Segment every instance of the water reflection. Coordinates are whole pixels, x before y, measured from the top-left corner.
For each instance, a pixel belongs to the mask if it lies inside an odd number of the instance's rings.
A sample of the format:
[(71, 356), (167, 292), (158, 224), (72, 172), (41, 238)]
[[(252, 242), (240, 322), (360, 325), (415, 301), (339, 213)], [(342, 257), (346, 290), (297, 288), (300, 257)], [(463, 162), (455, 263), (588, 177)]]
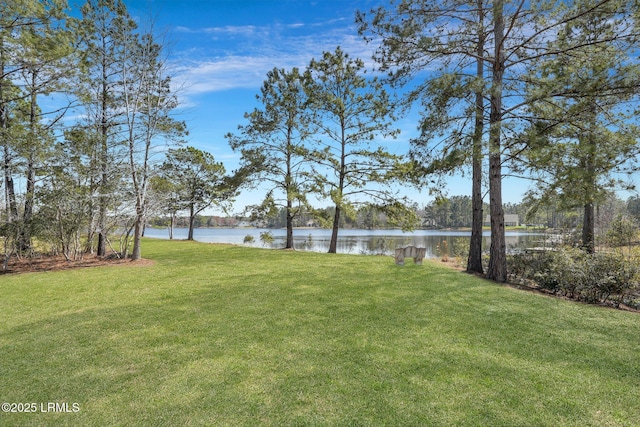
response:
[[(444, 240), (451, 257), (468, 252), (470, 232), (458, 231), (420, 230), (404, 233), (400, 230), (340, 230), (336, 252), (351, 254), (393, 254), (395, 248), (411, 245), (427, 248), (427, 257), (441, 257)], [(199, 228), (194, 231), (194, 239), (200, 242), (242, 244), (258, 247), (264, 247), (259, 235), (264, 232), (270, 232), (274, 238), (273, 242), (265, 247), (283, 248), (286, 240), (286, 229), (231, 228)], [(294, 234), (294, 245), (297, 250), (306, 250), (320, 252), (328, 252), (331, 230), (321, 229), (295, 229)], [(538, 233), (518, 232), (506, 232), (506, 241), (508, 249), (519, 249), (527, 247), (540, 246), (540, 242), (544, 240), (544, 236)], [(151, 237), (168, 239), (168, 230), (147, 228), (144, 235)], [(188, 229), (178, 227), (174, 232), (174, 239), (186, 239)], [(487, 230), (483, 236), (483, 249), (488, 251), (490, 243), (490, 235)], [(246, 236), (253, 236), (253, 242), (244, 244)]]

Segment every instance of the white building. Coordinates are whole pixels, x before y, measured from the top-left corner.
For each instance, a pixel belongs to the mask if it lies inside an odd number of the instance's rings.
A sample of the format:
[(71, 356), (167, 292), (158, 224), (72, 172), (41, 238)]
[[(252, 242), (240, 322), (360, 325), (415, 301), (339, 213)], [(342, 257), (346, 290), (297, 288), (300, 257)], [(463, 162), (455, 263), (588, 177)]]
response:
[[(520, 224), (519, 219), (519, 215), (515, 214), (505, 214), (504, 216), (504, 220), (505, 226), (519, 226)], [(486, 226), (490, 226), (490, 217), (488, 214), (485, 218), (484, 225)]]

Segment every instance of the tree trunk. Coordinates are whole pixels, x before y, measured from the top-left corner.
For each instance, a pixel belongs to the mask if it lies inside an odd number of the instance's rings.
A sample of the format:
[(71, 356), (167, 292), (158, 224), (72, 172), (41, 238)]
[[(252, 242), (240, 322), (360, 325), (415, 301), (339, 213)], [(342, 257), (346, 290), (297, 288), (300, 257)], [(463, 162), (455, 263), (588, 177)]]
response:
[(595, 253), (595, 209), (593, 203), (588, 203), (584, 205), (583, 223), (582, 234), (582, 249), (588, 253)]
[(97, 250), (96, 255), (99, 256), (105, 256), (106, 254), (106, 233), (101, 227), (98, 232), (98, 237)]
[(487, 274), (487, 278), (500, 282), (505, 282), (507, 278), (506, 259), (506, 248), (504, 218), (504, 213), (502, 205), (501, 188), (501, 176), (500, 155), (490, 155), (490, 206), (491, 228), (491, 243), (489, 264)]
[(287, 235), (285, 249), (294, 249), (293, 232), (293, 228), (292, 201), (289, 199), (287, 200), (286, 217)]
[(503, 0), (497, 0), (494, 4), (494, 59), (491, 94), (490, 133), (489, 178), (490, 211), (491, 223), (491, 240), (490, 255), (487, 278), (500, 282), (505, 282), (507, 278), (506, 257), (506, 247), (504, 221), (504, 213), (502, 205), (502, 192), (501, 185), (502, 181), (501, 166), (501, 137), (502, 89), (504, 69), (504, 31)]
[(31, 84), (29, 124), (30, 129), (29, 132), (29, 151), (27, 156), (26, 187), (24, 204), (23, 219), (20, 236), (19, 249), (22, 253), (28, 252), (31, 245), (31, 221), (33, 216), (33, 212), (35, 195), (35, 157), (36, 143), (38, 145), (36, 128), (37, 116), (37, 101), (36, 86), (37, 72), (31, 71)]
[(14, 182), (12, 174), (12, 158), (8, 144), (8, 141), (4, 141), (4, 170), (5, 192), (5, 202), (8, 207), (8, 222), (15, 222), (18, 218), (18, 212), (15, 191)]
[(335, 211), (333, 225), (331, 238), (328, 253), (337, 253), (337, 241), (338, 237), (339, 225), (341, 210), (340, 206), (336, 204)]
[(169, 239), (172, 240), (173, 240), (174, 229), (175, 225), (176, 217), (175, 213), (171, 213), (170, 219), (169, 232)]
[[(108, 64), (106, 56), (103, 55), (101, 64), (102, 68), (101, 86), (100, 123), (100, 170), (101, 176), (99, 192), (99, 207), (98, 222), (97, 226), (98, 230), (98, 235), (97, 256), (106, 256), (106, 244), (107, 238), (106, 234), (107, 210), (107, 188), (109, 179), (108, 172), (108, 138), (109, 124), (107, 114), (109, 93), (108, 80)], [(103, 52), (107, 49), (103, 39)]]
[(4, 39), (0, 36), (0, 131), (2, 134), (3, 156), (3, 160), (5, 191), (5, 206), (8, 216), (7, 221), (11, 223), (18, 219), (18, 214), (14, 183), (12, 175), (12, 158), (7, 135), (8, 124), (4, 96), (3, 86), (1, 80), (6, 79), (5, 73), (4, 44)]
[[(483, 212), (482, 187), (482, 142), (484, 127), (484, 96), (482, 88), (476, 89), (475, 110), (475, 124), (473, 142), (472, 175), (472, 225), (468, 259), (466, 271), (469, 273), (483, 273), (482, 254)], [(484, 62), (482, 58), (484, 55), (484, 27), (483, 0), (478, 0), (479, 25), (477, 49), (478, 56), (476, 76), (481, 82), (484, 77)]]
[(144, 230), (145, 220), (145, 207), (144, 202), (138, 195), (136, 198), (136, 214), (135, 219), (133, 247), (131, 257), (132, 262), (133, 261), (142, 259), (141, 252), (141, 241)]
[(35, 194), (35, 166), (32, 153), (30, 154), (27, 163), (27, 167), (26, 186), (24, 206), (23, 219), (21, 227), (18, 247), (21, 253), (28, 253), (31, 247), (32, 232), (31, 223), (33, 216), (33, 210)]
[(99, 207), (97, 228), (98, 233), (97, 254), (99, 256), (106, 256), (107, 224), (107, 196), (106, 196), (108, 181), (108, 168), (107, 164), (108, 160), (106, 135), (107, 131), (106, 127), (104, 127), (102, 136), (103, 140), (102, 144), (101, 161), (101, 179), (99, 193)]
[(287, 145), (286, 168), (286, 175), (285, 180), (287, 201), (286, 212), (286, 220), (287, 232), (285, 249), (294, 249), (293, 234), (293, 217), (292, 212), (293, 208), (292, 195), (291, 196), (293, 183), (291, 161), (293, 149), (291, 142), (293, 129), (290, 125), (287, 130)]
[[(90, 213), (89, 222), (87, 229), (87, 234), (84, 252), (88, 254), (94, 254), (94, 238), (97, 227), (96, 224), (96, 217), (95, 213), (96, 209), (96, 204), (94, 201), (94, 197), (88, 197), (88, 212)], [(97, 176), (93, 171), (95, 167), (96, 158), (92, 157), (89, 161), (89, 163), (91, 170), (89, 181), (89, 187), (90, 195), (94, 195), (99, 189), (96, 182)]]
[(131, 259), (132, 261), (141, 260), (141, 244), (142, 232), (144, 224), (144, 216), (139, 213), (136, 216), (134, 231), (133, 250), (132, 248)]
[(580, 143), (584, 157), (581, 163), (581, 167), (584, 175), (582, 184), (585, 192), (584, 197), (585, 202), (584, 207), (582, 231), (582, 248), (588, 253), (595, 253), (595, 196), (597, 189), (596, 180), (595, 162), (597, 147), (596, 139), (595, 135), (597, 110), (595, 100), (591, 100), (591, 104), (589, 107), (589, 130), (585, 138), (580, 138)]
[(341, 117), (341, 152), (338, 189), (338, 198), (333, 200), (336, 200), (334, 217), (331, 240), (328, 253), (337, 253), (337, 243), (339, 228), (339, 224), (341, 212), (341, 204), (343, 201), (343, 194), (346, 172), (346, 149), (345, 126), (345, 122), (344, 117)]
[[(466, 271), (469, 273), (483, 273), (482, 256), (483, 221), (483, 206), (481, 182), (481, 168), (481, 162), (473, 160), (473, 171), (472, 208), (472, 225), (469, 252)], [(480, 175), (476, 181), (476, 174)]]
[(189, 227), (187, 240), (194, 240), (194, 234), (195, 214), (194, 207), (193, 203), (190, 207)]

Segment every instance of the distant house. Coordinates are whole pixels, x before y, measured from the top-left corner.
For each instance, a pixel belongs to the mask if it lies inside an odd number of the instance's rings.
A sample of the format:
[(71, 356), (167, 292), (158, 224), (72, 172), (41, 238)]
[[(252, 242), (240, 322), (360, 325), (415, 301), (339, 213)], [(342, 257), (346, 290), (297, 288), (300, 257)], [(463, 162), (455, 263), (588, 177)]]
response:
[[(519, 226), (520, 224), (519, 219), (519, 215), (515, 214), (505, 214), (504, 216), (504, 220), (505, 226)], [(486, 226), (490, 226), (490, 217), (488, 214), (485, 218), (484, 225)]]

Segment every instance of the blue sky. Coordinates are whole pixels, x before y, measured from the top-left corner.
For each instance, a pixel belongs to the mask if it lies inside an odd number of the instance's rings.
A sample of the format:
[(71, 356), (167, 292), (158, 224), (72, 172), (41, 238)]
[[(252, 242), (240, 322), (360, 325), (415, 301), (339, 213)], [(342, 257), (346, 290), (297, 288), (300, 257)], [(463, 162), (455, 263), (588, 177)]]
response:
[[(370, 59), (375, 46), (366, 44), (358, 34), (354, 22), (355, 10), (366, 11), (381, 4), (379, 0), (125, 0), (131, 15), (143, 22), (152, 16), (156, 30), (166, 31), (169, 59), (174, 71), (174, 81), (178, 86), (182, 105), (177, 118), (186, 121), (190, 132), (188, 144), (209, 152), (230, 171), (238, 166), (239, 156), (230, 149), (224, 135), (229, 132), (236, 132), (238, 125), (245, 124), (244, 114), (259, 106), (255, 99), (268, 72), (275, 67), (289, 69), (306, 67), (312, 58), (319, 58), (324, 51), (333, 51), (338, 45), (352, 57), (359, 57), (370, 69), (374, 65)], [(387, 142), (389, 151), (399, 154), (406, 153), (409, 147), (408, 140), (417, 134), (416, 127), (419, 114), (417, 110), (397, 123), (402, 132), (396, 141)], [(518, 202), (529, 184), (521, 181), (512, 183), (505, 181), (503, 190), (505, 202)], [(450, 178), (449, 183), (449, 195), (470, 195), (470, 180), (466, 177)], [(246, 204), (258, 203), (264, 192), (259, 189), (241, 194), (234, 207), (235, 212), (242, 210)], [(427, 191), (407, 190), (406, 194), (421, 206), (431, 199)], [(330, 201), (320, 204), (328, 207)]]

